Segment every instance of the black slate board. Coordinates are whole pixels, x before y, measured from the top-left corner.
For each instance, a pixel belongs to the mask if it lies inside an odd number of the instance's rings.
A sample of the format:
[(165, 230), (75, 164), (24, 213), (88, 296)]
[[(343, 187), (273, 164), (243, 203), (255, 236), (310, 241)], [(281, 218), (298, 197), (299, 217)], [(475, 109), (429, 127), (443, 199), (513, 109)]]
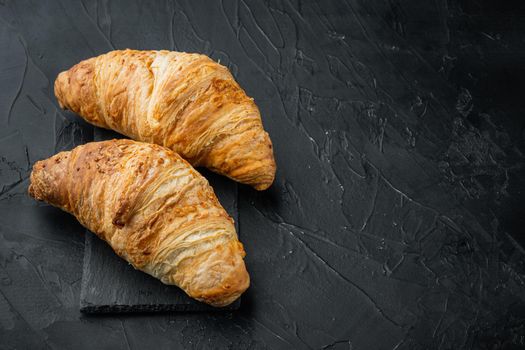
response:
[[(165, 285), (158, 280), (136, 269), (115, 254), (109, 245), (87, 230), (85, 240), (85, 250), (80, 301), (80, 310), (85, 313), (143, 312), (170, 311), (193, 311), (234, 310), (240, 307), (240, 299), (225, 308), (218, 309), (191, 299), (180, 289), (174, 286)], [(198, 170), (208, 179), (223, 206), (234, 219), (237, 226), (237, 183), (203, 169)], [(103, 129), (95, 129), (94, 134), (95, 141), (124, 137), (120, 135)]]

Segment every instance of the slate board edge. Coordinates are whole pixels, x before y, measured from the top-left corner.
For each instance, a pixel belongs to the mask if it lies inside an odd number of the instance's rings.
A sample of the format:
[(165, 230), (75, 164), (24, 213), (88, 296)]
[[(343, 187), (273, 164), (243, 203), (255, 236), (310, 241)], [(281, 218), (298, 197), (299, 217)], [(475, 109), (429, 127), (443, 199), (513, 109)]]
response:
[(88, 237), (91, 233), (87, 228), (84, 232), (85, 236), (84, 243), (84, 253), (82, 271), (82, 275), (81, 288), (79, 304), (80, 304), (80, 311), (84, 312), (83, 311), (86, 306), (84, 301), (87, 297), (86, 293), (87, 289), (87, 284), (88, 280), (84, 272), (88, 266), (89, 262), (91, 258), (92, 251), (91, 246), (91, 241)]
[(229, 312), (238, 310), (240, 306), (240, 299), (237, 299), (235, 302), (228, 306), (221, 308), (215, 308), (210, 306), (205, 309), (201, 306), (195, 307), (195, 305), (169, 304), (136, 304), (131, 306), (129, 305), (95, 305), (88, 303), (81, 305), (80, 311), (85, 314), (97, 314), (120, 313), (153, 313), (176, 312), (191, 312), (200, 313), (204, 311), (207, 312)]

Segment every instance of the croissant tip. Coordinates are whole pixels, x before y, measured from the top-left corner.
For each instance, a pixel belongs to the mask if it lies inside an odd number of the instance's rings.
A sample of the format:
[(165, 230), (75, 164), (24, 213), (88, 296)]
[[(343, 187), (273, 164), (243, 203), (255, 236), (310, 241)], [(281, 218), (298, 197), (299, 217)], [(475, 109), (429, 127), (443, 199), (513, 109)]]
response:
[(254, 185), (253, 188), (258, 191), (263, 191), (268, 189), (272, 184), (272, 182), (268, 183), (265, 183)]
[(31, 183), (28, 187), (28, 191), (27, 192), (29, 196), (34, 198), (34, 189), (32, 184)]
[(222, 292), (212, 295), (197, 297), (199, 296), (194, 297), (198, 300), (205, 303), (218, 308), (225, 307), (231, 304), (237, 300), (249, 287), (249, 276), (246, 272), (246, 276), (244, 281), (239, 282), (239, 284), (230, 286), (231, 290), (223, 290)]
[(45, 170), (45, 164), (41, 161), (37, 161), (33, 166), (32, 171), (29, 178), (30, 182), (27, 192), (29, 196), (39, 201), (43, 200), (45, 197), (44, 191), (46, 189), (42, 187), (42, 177), (41, 173), (44, 168)]
[(195, 299), (215, 307), (224, 307), (231, 304), (241, 296), (248, 288), (250, 284), (250, 277), (243, 260), (245, 253), (241, 243), (236, 240), (224, 245), (218, 246), (186, 261), (185, 265), (179, 266), (177, 273), (182, 273), (191, 276), (182, 286), (186, 293)]
[(260, 177), (258, 182), (252, 184), (253, 188), (258, 191), (262, 191), (266, 190), (271, 187), (275, 179), (276, 169), (274, 161), (273, 164), (267, 168), (263, 176)]
[(67, 81), (66, 76), (69, 73), (66, 71), (62, 71), (64, 72), (59, 73), (54, 83), (54, 92), (58, 102), (60, 108), (63, 109), (65, 108), (63, 101), (64, 95), (64, 91), (67, 89), (66, 86)]

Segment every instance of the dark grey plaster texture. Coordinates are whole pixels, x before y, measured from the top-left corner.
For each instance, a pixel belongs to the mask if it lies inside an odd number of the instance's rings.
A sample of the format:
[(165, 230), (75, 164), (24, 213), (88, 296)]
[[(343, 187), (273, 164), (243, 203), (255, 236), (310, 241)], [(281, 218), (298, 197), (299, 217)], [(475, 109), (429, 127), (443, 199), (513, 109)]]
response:
[[(525, 213), (523, 209), (525, 166), (525, 7), (522, 1), (456, 0), (199, 1), (77, 0), (0, 0), (0, 349), (223, 349), (520, 349), (525, 347)], [(51, 88), (56, 74), (81, 60), (116, 48), (165, 49), (205, 53), (228, 67), (261, 109), (264, 124), (273, 141), (278, 168), (275, 184), (267, 191), (257, 192), (243, 185), (238, 188), (239, 228), (252, 281), (238, 311), (90, 316), (79, 312), (85, 231), (72, 216), (27, 197), (28, 175), (33, 162), (94, 139), (94, 128), (73, 114), (59, 110)]]

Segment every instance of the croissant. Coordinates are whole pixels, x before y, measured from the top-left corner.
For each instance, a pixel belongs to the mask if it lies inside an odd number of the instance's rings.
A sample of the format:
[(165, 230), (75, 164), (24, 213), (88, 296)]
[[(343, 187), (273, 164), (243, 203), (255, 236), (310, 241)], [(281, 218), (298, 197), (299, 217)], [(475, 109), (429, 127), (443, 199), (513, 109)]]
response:
[(259, 191), (268, 188), (274, 180), (276, 167), (270, 138), (263, 128), (259, 111), (252, 98), (248, 97), (234, 79), (228, 69), (204, 55), (179, 52), (123, 50), (115, 51), (82, 61), (67, 71), (60, 73), (55, 82), (55, 94), (61, 107), (68, 109), (80, 115), (87, 121), (97, 126), (115, 130), (133, 139), (165, 146), (176, 152), (196, 167), (203, 166), (239, 182), (250, 185)]
[(249, 277), (243, 260), (245, 253), (242, 245), (238, 240), (233, 221), (220, 204), (206, 179), (177, 154), (162, 146), (126, 140), (112, 140), (90, 143), (77, 147), (71, 151), (59, 153), (34, 165), (30, 179), (29, 194), (36, 199), (45, 201), (74, 215), (81, 224), (109, 243), (116, 253), (135, 267), (159, 279), (164, 283), (179, 286), (191, 297), (214, 306), (226, 306), (236, 299), (249, 287)]

